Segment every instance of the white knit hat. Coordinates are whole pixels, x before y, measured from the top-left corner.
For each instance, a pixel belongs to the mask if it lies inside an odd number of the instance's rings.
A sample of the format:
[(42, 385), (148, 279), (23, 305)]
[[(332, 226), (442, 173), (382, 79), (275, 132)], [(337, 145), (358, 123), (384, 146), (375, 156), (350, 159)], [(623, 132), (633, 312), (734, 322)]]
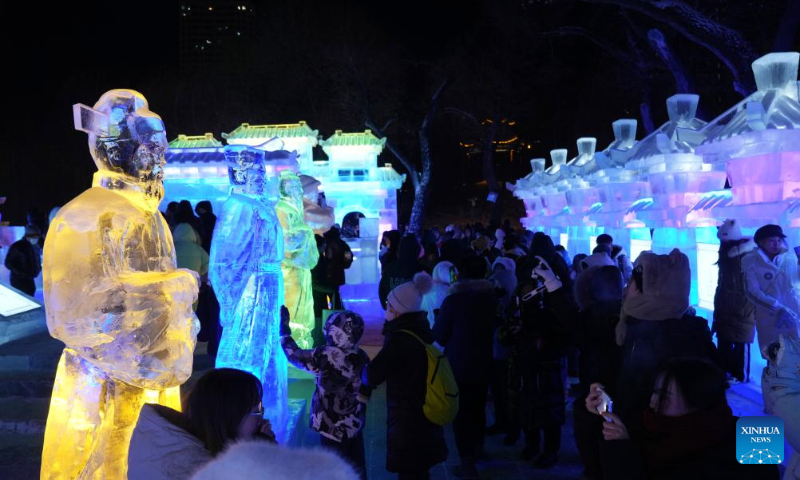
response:
[(387, 302), (399, 314), (421, 311), (421, 307), (423, 296), (431, 290), (433, 285), (433, 279), (425, 272), (419, 272), (414, 276), (412, 281), (400, 285), (392, 290), (388, 295)]

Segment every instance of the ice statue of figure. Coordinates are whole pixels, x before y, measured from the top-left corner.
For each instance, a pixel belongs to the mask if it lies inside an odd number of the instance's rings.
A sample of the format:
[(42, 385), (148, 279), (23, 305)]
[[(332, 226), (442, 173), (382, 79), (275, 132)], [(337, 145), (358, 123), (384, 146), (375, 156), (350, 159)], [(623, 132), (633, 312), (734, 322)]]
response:
[(90, 152), (97, 166), (92, 187), (61, 208), (53, 220), (44, 247), (44, 299), (49, 333), (66, 344), (58, 366), (45, 433), (41, 473), (41, 479), (126, 479), (129, 440), (144, 402), (157, 402), (180, 410), (178, 386), (188, 379), (192, 370), (193, 353), (199, 324), (191, 309), (198, 294), (198, 278), (192, 271), (177, 268), (171, 232), (157, 208), (163, 196), (162, 171), (167, 143), (163, 120), (148, 109), (147, 101), (140, 93), (129, 90), (112, 90), (103, 95), (92, 108), (79, 104), (74, 106), (75, 127), (88, 133)]
[(276, 208), (284, 236), (284, 255), (282, 267), (285, 292), (285, 305), (289, 309), (291, 321), (290, 325), (296, 341), (302, 350), (314, 347), (311, 333), (315, 323), (312, 292), (311, 269), (316, 266), (319, 256), (313, 230), (304, 222), (303, 189), (299, 177), (290, 171), (285, 170), (280, 173), (279, 189), (280, 199)]
[(219, 214), (214, 232), (210, 255), (209, 277), (220, 303), (220, 320), (223, 330), (216, 362), (216, 368), (228, 367), (250, 372), (262, 381), (263, 387), (262, 401), (266, 415), (278, 430), (284, 424), (287, 401), (287, 364), (280, 346), (280, 308), (284, 300), (281, 264), (283, 257), (283, 233), (275, 211), (276, 192), (269, 192), (265, 164), (265, 151), (251, 147), (227, 145), (224, 149), (232, 191)]

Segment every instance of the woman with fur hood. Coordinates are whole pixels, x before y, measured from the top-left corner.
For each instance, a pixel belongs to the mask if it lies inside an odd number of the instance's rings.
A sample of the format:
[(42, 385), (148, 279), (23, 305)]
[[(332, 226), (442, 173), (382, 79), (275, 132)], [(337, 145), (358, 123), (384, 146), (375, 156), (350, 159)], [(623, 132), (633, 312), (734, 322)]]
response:
[(673, 249), (668, 255), (659, 255), (652, 252), (643, 252), (637, 259), (622, 310), (622, 315), (616, 329), (617, 343), (623, 346), (622, 361), (614, 404), (615, 411), (626, 421), (629, 413), (642, 410), (646, 404), (660, 364), (675, 357), (691, 357), (717, 361), (717, 354), (706, 320), (694, 315), (690, 309), (689, 298), (691, 283), (691, 274), (688, 257), (677, 249)]
[(399, 479), (423, 480), (429, 478), (429, 469), (447, 459), (448, 452), (442, 427), (432, 423), (424, 416), (423, 409), (427, 388), (426, 384), (428, 362), (425, 344), (433, 344), (434, 338), (428, 323), (427, 314), (422, 308), (422, 297), (431, 289), (432, 279), (427, 273), (421, 272), (414, 275), (413, 281), (405, 283), (393, 289), (387, 297), (386, 321), (383, 328), (384, 342), (383, 348), (363, 370), (361, 395), (364, 402), (374, 388), (386, 382), (387, 419), (386, 466), (388, 471), (399, 474)]
[(450, 287), (458, 278), (458, 271), (453, 263), (445, 260), (437, 263), (433, 270), (432, 278), (433, 282), (431, 290), (423, 296), (422, 308), (427, 312), (427, 318), (432, 329), (435, 321), (435, 314), (440, 308), (449, 291)]
[(281, 308), (281, 345), (288, 360), (292, 365), (315, 375), (317, 384), (312, 400), (309, 427), (319, 433), (322, 445), (338, 453), (352, 464), (362, 479), (366, 479), (366, 469), (363, 434), (366, 417), (366, 406), (357, 400), (363, 370), (370, 357), (357, 345), (364, 332), (364, 322), (362, 316), (350, 311), (337, 312), (328, 317), (324, 327), (325, 345), (309, 350), (300, 349), (291, 336), (288, 310)]
[(717, 236), (720, 240), (718, 267), (718, 284), (714, 299), (714, 319), (712, 331), (717, 333), (720, 362), (726, 372), (739, 383), (749, 381), (750, 369), (750, 344), (754, 341), (755, 331), (755, 308), (746, 295), (743, 276), (742, 263), (743, 256), (758, 247), (751, 239), (743, 238), (737, 221), (728, 219), (718, 229)]

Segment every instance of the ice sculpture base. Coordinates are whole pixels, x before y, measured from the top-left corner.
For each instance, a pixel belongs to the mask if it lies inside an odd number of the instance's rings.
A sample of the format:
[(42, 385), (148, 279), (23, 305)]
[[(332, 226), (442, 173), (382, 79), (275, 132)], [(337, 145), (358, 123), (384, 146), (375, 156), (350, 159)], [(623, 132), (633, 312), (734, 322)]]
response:
[(306, 414), (306, 409), (307, 401), (304, 399), (289, 399), (286, 411), (286, 419), (284, 424), (280, 426), (273, 425), (273, 430), (280, 445), (285, 446), (300, 447), (303, 443), (305, 429), (297, 428), (302, 425), (302, 419)]

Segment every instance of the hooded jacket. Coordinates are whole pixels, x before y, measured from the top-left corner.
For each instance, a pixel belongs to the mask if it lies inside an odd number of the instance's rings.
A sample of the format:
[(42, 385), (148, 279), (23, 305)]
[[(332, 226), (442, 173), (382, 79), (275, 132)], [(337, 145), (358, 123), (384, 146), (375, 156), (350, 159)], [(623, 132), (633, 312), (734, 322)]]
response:
[(362, 373), (365, 391), (386, 382), (387, 420), (386, 467), (389, 472), (415, 472), (427, 469), (446, 460), (448, 455), (442, 427), (429, 422), (422, 411), (425, 399), (428, 361), (425, 348), (417, 339), (401, 330), (409, 330), (430, 345), (434, 340), (424, 311), (403, 314), (385, 323), (383, 328), (384, 346)]
[(128, 480), (188, 480), (193, 474), (213, 458), (212, 454), (206, 449), (203, 442), (188, 431), (186, 426), (182, 424), (182, 417), (180, 413), (169, 408), (157, 405), (144, 404), (131, 438), (128, 461)]
[(716, 332), (720, 340), (739, 343), (750, 343), (754, 342), (755, 328), (754, 305), (748, 298), (745, 291), (742, 267), (742, 260), (745, 255), (757, 247), (752, 240), (745, 239), (732, 241), (722, 241), (719, 252), (718, 271), (718, 283), (714, 299), (714, 321), (712, 330)]
[(174, 228), (173, 237), (174, 241), (178, 267), (192, 270), (202, 277), (208, 274), (209, 262), (209, 256), (207, 252), (202, 246), (202, 241), (199, 235), (193, 227), (187, 223), (181, 223)]
[(359, 476), (347, 462), (328, 450), (317, 448), (290, 448), (261, 441), (236, 443), (199, 471), (192, 479), (201, 480), (265, 479), (276, 480), (358, 480)]
[(367, 354), (357, 346), (364, 330), (363, 318), (348, 311), (342, 311), (329, 316), (324, 327), (324, 334), (326, 345), (309, 350), (300, 349), (290, 335), (281, 335), (281, 345), (289, 362), (298, 368), (308, 371), (317, 377), (317, 384), (312, 399), (309, 427), (326, 437), (338, 441), (344, 438), (354, 438), (365, 425), (366, 406), (356, 400), (361, 383), (362, 370), (369, 361)]
[(784, 253), (777, 255), (773, 261), (769, 261), (760, 248), (747, 253), (742, 259), (742, 268), (744, 275), (745, 290), (748, 297), (755, 306), (756, 325), (762, 357), (767, 358), (764, 349), (777, 340), (780, 333), (793, 338), (798, 338), (797, 322), (781, 310), (789, 310), (796, 316), (800, 314), (800, 308), (796, 286), (798, 272), (797, 267), (797, 258), (794, 254)]
[(451, 277), (450, 273), (455, 267), (450, 261), (440, 261), (434, 268), (432, 277), (433, 281), (432, 289), (423, 296), (422, 309), (427, 312), (427, 317), (431, 328), (434, 324), (435, 320), (435, 311), (440, 308), (449, 291), (451, 284)]
[(419, 261), (421, 247), (414, 236), (408, 235), (400, 240), (397, 259), (384, 267), (379, 286), (379, 297), (382, 307), (386, 310), (386, 300), (390, 292), (395, 288), (407, 282), (411, 281), (416, 273), (423, 270), (424, 266)]
[(493, 334), (498, 322), (498, 299), (496, 290), (493, 284), (486, 280), (462, 280), (451, 285), (449, 296), (445, 298), (434, 326), (433, 332), (437, 342), (445, 347), (444, 351), (452, 367), (456, 381), (460, 384), (488, 384), (491, 375), (493, 352)]

